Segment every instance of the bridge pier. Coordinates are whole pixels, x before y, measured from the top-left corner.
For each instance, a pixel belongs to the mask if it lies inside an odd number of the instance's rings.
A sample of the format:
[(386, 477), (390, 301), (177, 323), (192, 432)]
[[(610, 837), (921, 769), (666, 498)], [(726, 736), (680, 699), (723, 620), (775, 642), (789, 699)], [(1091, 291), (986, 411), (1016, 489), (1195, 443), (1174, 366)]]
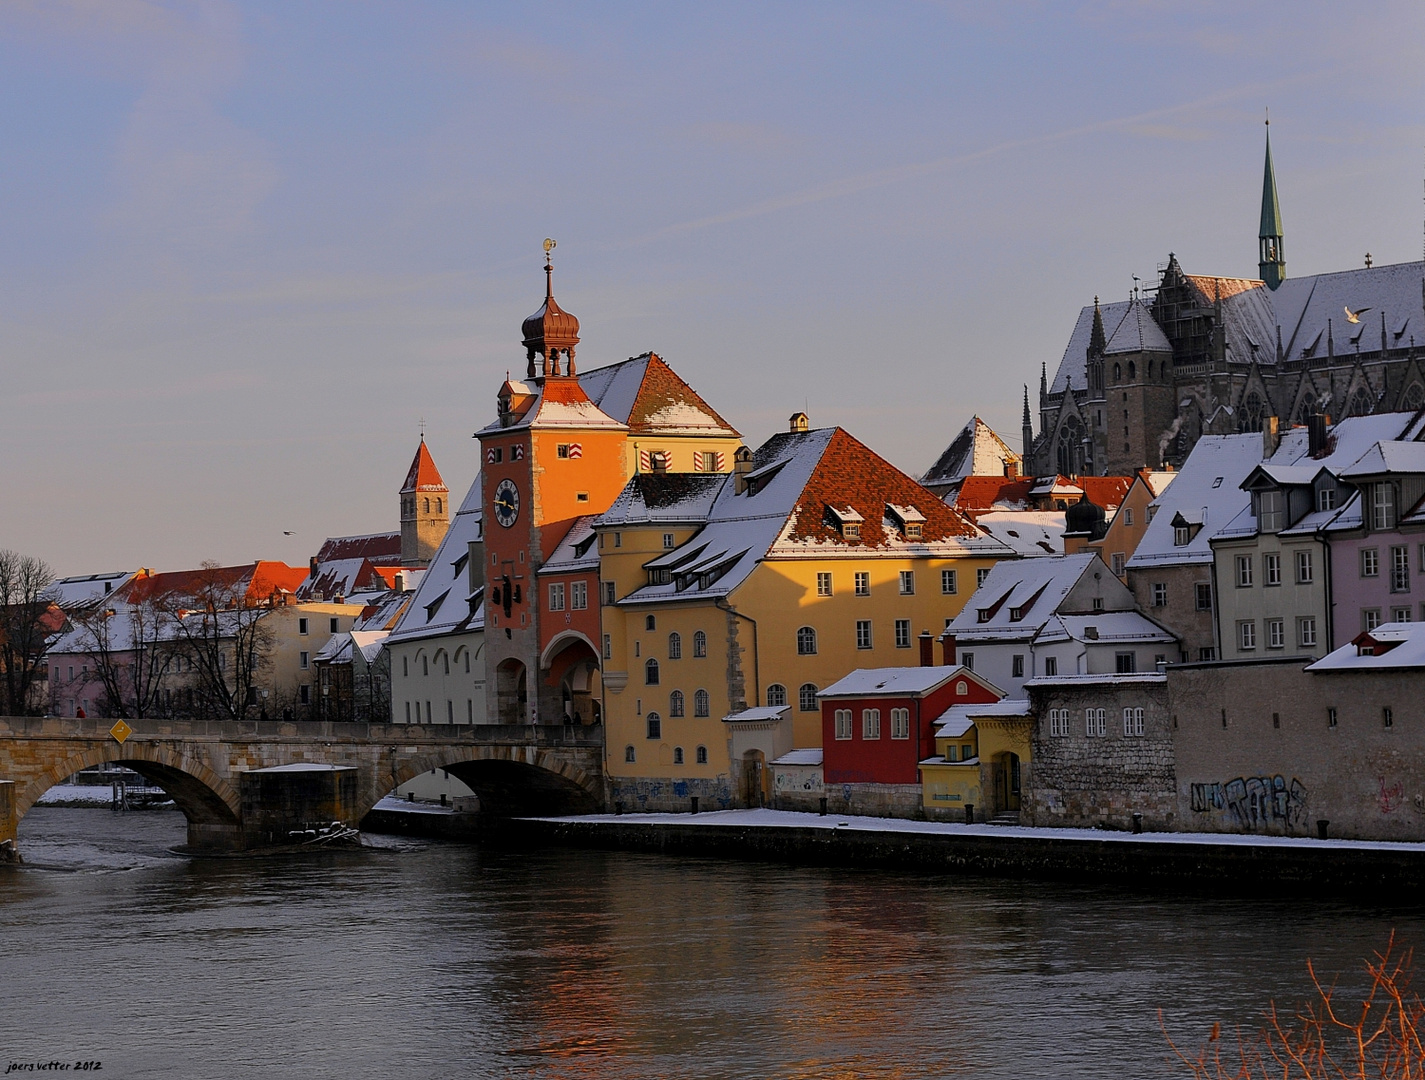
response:
[(18, 819), (16, 811), (16, 783), (10, 780), (0, 780), (0, 862), (18, 860), (17, 845)]
[(339, 821), (355, 827), (362, 815), (358, 796), (359, 770), (353, 767), (310, 763), (299, 763), (248, 771), (240, 775), (240, 787), (242, 808), (240, 846), (251, 848), (285, 844), (289, 842), (289, 832)]

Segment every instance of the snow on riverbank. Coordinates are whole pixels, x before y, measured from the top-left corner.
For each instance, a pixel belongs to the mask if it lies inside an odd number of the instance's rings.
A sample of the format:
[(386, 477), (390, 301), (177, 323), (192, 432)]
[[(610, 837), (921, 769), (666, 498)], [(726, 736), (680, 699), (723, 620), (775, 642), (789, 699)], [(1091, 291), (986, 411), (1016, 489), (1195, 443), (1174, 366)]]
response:
[[(112, 803), (112, 788), (106, 785), (88, 785), (58, 784), (47, 790), (37, 801), (36, 805), (44, 806), (109, 808)], [(131, 798), (138, 794), (138, 790), (130, 787), (129, 792)], [(159, 805), (172, 805), (171, 801)]]
[(1425, 843), (1336, 839), (1321, 840), (1307, 837), (1271, 836), (1243, 834), (1146, 832), (1139, 834), (1121, 831), (954, 823), (785, 811), (766, 809), (744, 809), (697, 813), (637, 813), (590, 815), (532, 819), (541, 821), (696, 826), (806, 828), (894, 834), (926, 834), (958, 837), (971, 836), (999, 838), (1145, 844), (1195, 844), (1272, 847), (1344, 848), (1425, 854)]

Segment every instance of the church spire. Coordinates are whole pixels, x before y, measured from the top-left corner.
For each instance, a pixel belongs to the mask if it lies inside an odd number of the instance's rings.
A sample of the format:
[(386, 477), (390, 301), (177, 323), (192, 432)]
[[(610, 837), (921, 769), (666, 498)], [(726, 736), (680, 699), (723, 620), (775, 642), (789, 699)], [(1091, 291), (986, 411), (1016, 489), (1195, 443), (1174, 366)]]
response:
[(1027, 384), (1024, 384), (1022, 423), (1023, 453), (1023, 460), (1027, 463), (1032, 453), (1033, 447), (1033, 430)]
[(1088, 357), (1102, 356), (1106, 348), (1106, 339), (1099, 302), (1099, 298), (1095, 295), (1093, 321), (1090, 342), (1088, 348)]
[(1261, 213), (1261, 221), (1259, 233), (1259, 275), (1271, 290), (1277, 289), (1287, 276), (1283, 243), (1283, 229), (1271, 152), (1268, 117)]

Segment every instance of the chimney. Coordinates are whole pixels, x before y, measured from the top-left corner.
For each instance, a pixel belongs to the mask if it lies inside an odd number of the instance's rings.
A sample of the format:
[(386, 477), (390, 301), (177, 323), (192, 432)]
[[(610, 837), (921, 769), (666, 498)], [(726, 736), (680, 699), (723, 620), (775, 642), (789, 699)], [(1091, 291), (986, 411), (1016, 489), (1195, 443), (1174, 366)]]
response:
[(1013, 480), (1019, 478), (1019, 462), (1007, 461), (1004, 464), (1004, 475), (1009, 479)]
[(1327, 446), (1327, 419), (1324, 415), (1312, 413), (1307, 419), (1309, 457), (1316, 458), (1325, 453)]
[(1263, 459), (1265, 460), (1273, 456), (1278, 449), (1280, 441), (1279, 418), (1275, 416), (1269, 416), (1264, 418), (1262, 425), (1263, 439)]
[(666, 453), (662, 452), (655, 452), (650, 457), (650, 465), (652, 473), (660, 475), (666, 475), (668, 471), (668, 459)]
[(315, 579), (318, 573), (318, 560), (315, 555), (310, 558), (309, 565), (309, 572), (311, 577)]
[(933, 653), (933, 638), (929, 630), (925, 628), (919, 637), (919, 646), (920, 666), (926, 667), (933, 666), (934, 662)]
[(955, 635), (947, 632), (941, 635), (942, 651), (942, 661), (945, 666), (955, 666), (957, 662), (957, 644)]
[(747, 488), (746, 475), (752, 471), (753, 459), (751, 451), (744, 446), (739, 448), (734, 454), (734, 492), (739, 495), (745, 492)]

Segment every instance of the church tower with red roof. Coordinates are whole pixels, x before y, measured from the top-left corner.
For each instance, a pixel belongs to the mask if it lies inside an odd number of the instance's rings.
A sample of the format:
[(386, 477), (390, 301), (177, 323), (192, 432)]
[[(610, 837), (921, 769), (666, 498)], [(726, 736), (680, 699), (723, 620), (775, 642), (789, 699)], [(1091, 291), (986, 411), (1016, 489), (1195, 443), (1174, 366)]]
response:
[(411, 568), (425, 568), (434, 556), (449, 527), (449, 492), (422, 437), (400, 493), (401, 511), (401, 566)]

